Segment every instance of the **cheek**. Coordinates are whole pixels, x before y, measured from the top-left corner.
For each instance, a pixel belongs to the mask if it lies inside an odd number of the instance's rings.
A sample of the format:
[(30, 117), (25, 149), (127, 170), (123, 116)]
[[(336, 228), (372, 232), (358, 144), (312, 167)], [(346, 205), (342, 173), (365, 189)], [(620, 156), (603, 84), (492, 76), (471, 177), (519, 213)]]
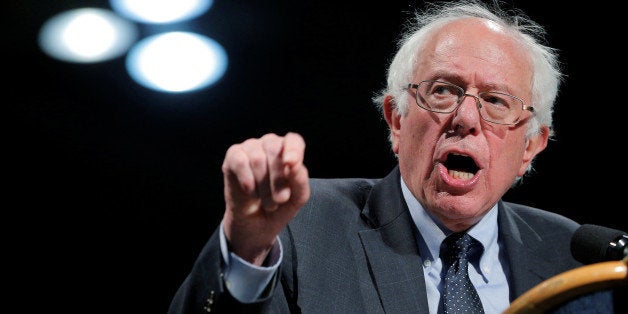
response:
[(433, 121), (423, 121), (418, 114), (417, 116), (409, 116), (402, 119), (401, 128), (399, 134), (399, 144), (398, 146), (399, 154), (404, 156), (408, 162), (415, 163), (422, 161), (431, 162), (431, 156), (440, 134), (439, 129)]
[[(488, 143), (490, 143), (492, 155), (492, 160), (491, 164), (497, 171), (493, 172), (501, 175), (508, 174), (513, 177), (518, 175), (522, 164), (525, 145), (525, 141), (521, 140), (512, 140), (494, 139)], [(511, 134), (505, 136), (506, 139), (520, 139), (522, 136)]]

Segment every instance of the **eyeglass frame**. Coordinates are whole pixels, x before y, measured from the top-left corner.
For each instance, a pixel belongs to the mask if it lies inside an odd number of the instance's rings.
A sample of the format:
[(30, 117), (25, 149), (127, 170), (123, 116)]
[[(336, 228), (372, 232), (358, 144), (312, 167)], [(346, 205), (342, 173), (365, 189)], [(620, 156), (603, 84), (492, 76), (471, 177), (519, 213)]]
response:
[[(467, 95), (475, 99), (479, 114), (482, 119), (487, 122), (500, 125), (505, 125), (514, 126), (518, 124), (522, 121), (521, 117), (524, 111), (530, 111), (533, 115), (535, 111), (534, 107), (526, 104), (521, 98), (507, 93), (495, 91), (481, 92), (477, 95), (468, 94), (465, 89), (457, 85), (450, 83), (437, 80), (423, 80), (417, 84), (409, 83), (406, 87), (407, 90), (414, 89), (415, 103), (421, 108), (431, 112), (447, 114), (451, 113), (458, 109)], [(521, 103), (521, 111), (514, 122), (511, 123), (499, 122), (489, 120), (482, 115), (482, 111), (480, 110), (483, 106), (479, 97), (487, 93), (498, 94), (510, 97), (517, 100)], [(458, 89), (462, 92), (458, 96), (457, 104), (449, 111), (440, 111), (430, 108), (425, 107), (419, 103), (419, 86), (425, 82), (432, 83), (439, 83), (448, 85)], [(425, 98), (422, 95), (421, 98)]]

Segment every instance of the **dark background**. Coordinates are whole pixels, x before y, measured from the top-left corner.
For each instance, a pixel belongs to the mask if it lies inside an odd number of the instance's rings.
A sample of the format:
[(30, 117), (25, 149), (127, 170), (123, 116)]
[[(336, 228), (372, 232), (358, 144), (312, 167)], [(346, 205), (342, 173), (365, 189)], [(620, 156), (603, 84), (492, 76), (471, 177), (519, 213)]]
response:
[[(6, 253), (13, 301), (27, 311), (165, 313), (170, 300), (221, 217), (223, 212), (221, 162), (228, 145), (269, 132), (299, 131), (307, 141), (306, 162), (312, 177), (381, 177), (396, 163), (389, 149), (386, 126), (369, 98), (384, 85), (386, 65), (391, 57), (403, 19), (422, 1), (356, 2), (215, 0), (209, 12), (189, 23), (169, 25), (170, 29), (195, 31), (212, 38), (224, 46), (230, 59), (226, 75), (213, 86), (193, 93), (173, 94), (153, 92), (133, 82), (126, 73), (123, 57), (97, 64), (72, 64), (54, 60), (39, 50), (35, 39), (43, 21), (60, 12), (86, 6), (109, 8), (106, 1), (11, 1), (5, 13), (4, 72), (4, 174)], [(549, 44), (560, 50), (567, 79), (555, 109), (556, 140), (538, 157), (535, 174), (506, 195), (506, 199), (561, 213), (581, 222), (628, 230), (625, 217), (624, 140), (626, 132), (625, 53), (620, 46), (626, 29), (621, 10), (611, 7), (546, 6), (548, 1), (520, 1), (506, 2), (524, 9), (531, 17), (547, 27)], [(166, 29), (139, 25), (143, 37)]]

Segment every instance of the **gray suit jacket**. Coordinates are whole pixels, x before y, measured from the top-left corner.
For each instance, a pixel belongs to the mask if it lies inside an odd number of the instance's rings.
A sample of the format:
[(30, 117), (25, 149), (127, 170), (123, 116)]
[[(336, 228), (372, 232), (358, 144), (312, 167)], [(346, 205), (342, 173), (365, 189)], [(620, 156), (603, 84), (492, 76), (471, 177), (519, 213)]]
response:
[[(401, 192), (398, 167), (383, 179), (311, 179), (312, 194), (308, 202), (280, 235), (284, 250), (284, 256), (278, 274), (266, 291), (261, 302), (253, 304), (240, 304), (231, 297), (223, 285), (221, 274), (222, 260), (216, 231), (202, 251), (191, 272), (177, 292), (170, 306), (169, 313), (198, 313), (214, 311), (233, 313), (299, 313), (429, 313), (422, 264), (423, 260), (418, 251), (417, 238), (421, 237), (413, 223)], [(565, 271), (583, 265), (572, 258), (569, 247), (572, 235), (580, 224), (562, 216), (531, 207), (499, 201), (498, 210), (499, 237), (505, 245), (505, 252), (510, 265), (509, 277), (511, 301), (544, 280)], [(594, 305), (594, 312), (607, 313), (612, 307), (611, 297), (607, 296), (586, 300), (575, 308), (582, 310), (582, 304)]]

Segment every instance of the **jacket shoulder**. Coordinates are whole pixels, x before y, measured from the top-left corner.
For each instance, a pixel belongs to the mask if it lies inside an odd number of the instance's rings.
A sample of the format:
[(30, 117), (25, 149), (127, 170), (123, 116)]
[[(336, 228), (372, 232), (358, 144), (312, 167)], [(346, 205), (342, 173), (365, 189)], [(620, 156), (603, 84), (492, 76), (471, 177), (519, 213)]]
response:
[(342, 224), (346, 226), (351, 220), (351, 226), (360, 221), (359, 217), (367, 201), (374, 186), (381, 179), (355, 178), (313, 178), (309, 180), (311, 193), (310, 198), (291, 221), (290, 225), (295, 228), (300, 229), (298, 226), (324, 226), (330, 229), (334, 225)]
[(524, 222), (536, 230), (546, 230), (563, 231), (572, 234), (581, 224), (572, 219), (563, 215), (553, 212), (535, 207), (511, 202), (502, 202), (503, 208), (503, 214), (512, 215), (512, 218)]
[(311, 199), (315, 199), (320, 198), (324, 199), (331, 198), (338, 200), (344, 198), (348, 201), (359, 203), (363, 203), (375, 184), (382, 179), (356, 178), (314, 178), (310, 179), (311, 195)]

